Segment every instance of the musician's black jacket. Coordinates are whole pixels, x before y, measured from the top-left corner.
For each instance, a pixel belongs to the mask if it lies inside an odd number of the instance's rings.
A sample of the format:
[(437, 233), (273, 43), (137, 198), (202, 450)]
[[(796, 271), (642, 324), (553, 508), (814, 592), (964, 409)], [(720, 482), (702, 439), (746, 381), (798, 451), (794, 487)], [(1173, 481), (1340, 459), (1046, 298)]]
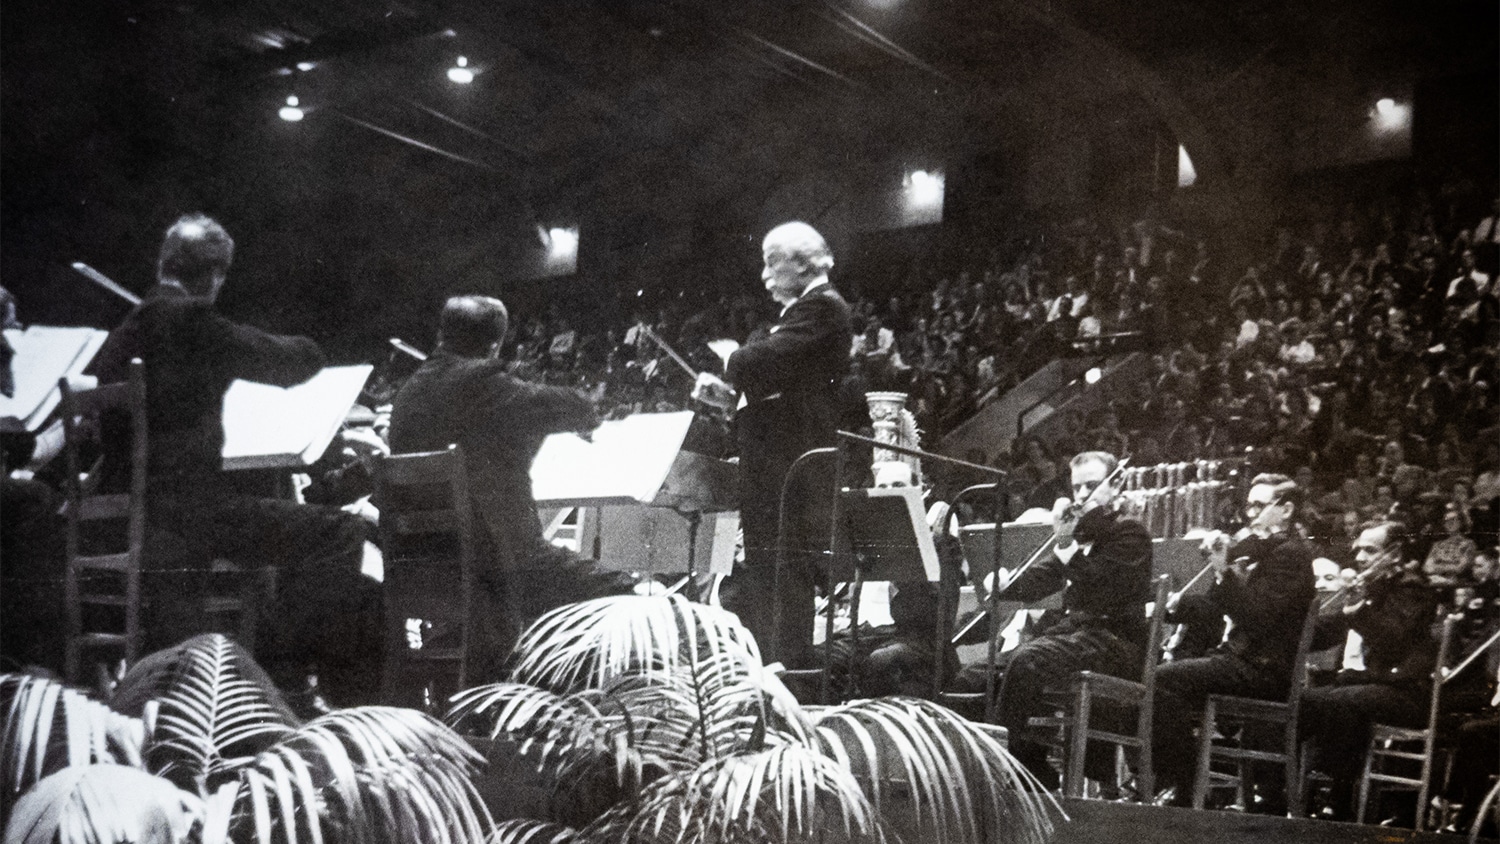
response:
[(592, 403), (572, 389), (530, 383), (508, 375), (501, 360), (464, 357), (439, 349), (405, 383), (394, 399), (389, 437), (393, 453), (408, 453), (441, 450), (456, 442), (463, 450), (475, 513), (482, 518), (495, 542), (500, 568), (524, 568), (531, 558), (545, 550), (530, 478), (530, 466), (548, 433), (592, 430), (598, 422)]
[(1063, 589), (1064, 619), (1045, 632), (1063, 632), (1086, 627), (1102, 627), (1127, 640), (1143, 646), (1148, 627), (1143, 606), (1149, 600), (1152, 568), (1152, 540), (1145, 527), (1135, 520), (1123, 518), (1106, 507), (1099, 507), (1083, 515), (1075, 527), (1074, 536), (1081, 544), (1092, 543), (1087, 551), (1081, 549), (1065, 564), (1050, 551), (1006, 590), (1005, 597), (1025, 601), (1035, 601)]
[[(791, 463), (807, 449), (833, 445), (838, 415), (839, 384), (848, 370), (852, 333), (851, 308), (830, 284), (813, 288), (788, 307), (770, 333), (749, 341), (730, 356), (725, 371), (725, 378), (745, 394), (748, 404), (735, 415), (736, 439), (741, 449), (741, 510), (774, 512), (784, 476)], [(760, 541), (771, 542), (773, 537), (760, 537)]]
[(1419, 573), (1397, 572), (1393, 576), (1378, 580), (1368, 586), (1366, 600), (1350, 613), (1339, 612), (1320, 618), (1315, 646), (1336, 646), (1341, 649), (1350, 630), (1359, 633), (1363, 641), (1365, 671), (1340, 671), (1339, 682), (1427, 687), (1435, 663), (1436, 643), (1431, 634), (1439, 596)]
[[(192, 296), (174, 285), (157, 285), (111, 334), (88, 370), (103, 383), (126, 381), (130, 359), (140, 357), (145, 365), (149, 442), (149, 474), (152, 482), (182, 492), (181, 480), (189, 478), (203, 482), (220, 474), (224, 439), (222, 400), (235, 378), (286, 387), (304, 382), (322, 370), (326, 359), (314, 341), (304, 337), (276, 335), (233, 322), (217, 312), (209, 299)], [(109, 453), (128, 454), (128, 427), (111, 425), (107, 433)]]
[(1315, 591), (1315, 580), (1312, 570), (1313, 548), (1306, 541), (1288, 534), (1279, 534), (1268, 538), (1251, 536), (1231, 546), (1227, 553), (1227, 560), (1246, 575), (1227, 574), (1210, 588), (1207, 597), (1209, 603), (1231, 619), (1232, 627), (1224, 649), (1262, 667), (1289, 667), (1294, 659), (1302, 626)]

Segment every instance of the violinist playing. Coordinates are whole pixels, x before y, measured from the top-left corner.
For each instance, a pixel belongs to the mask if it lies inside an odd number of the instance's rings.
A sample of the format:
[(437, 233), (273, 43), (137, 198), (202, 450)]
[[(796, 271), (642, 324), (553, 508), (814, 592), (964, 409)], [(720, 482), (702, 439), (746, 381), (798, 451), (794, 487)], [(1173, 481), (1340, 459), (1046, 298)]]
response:
[(1252, 480), (1244, 508), (1249, 524), (1233, 541), (1217, 531), (1203, 541), (1215, 579), (1202, 605), (1213, 618), (1228, 617), (1227, 628), (1219, 645), (1203, 657), (1174, 660), (1158, 668), (1154, 720), (1154, 762), (1159, 786), (1174, 790), (1171, 805), (1190, 805), (1195, 758), (1194, 730), (1202, 704), (1211, 693), (1272, 700), (1286, 699), (1300, 632), (1314, 589), (1312, 546), (1298, 535), (1295, 518), (1303, 493), (1289, 476), (1261, 473)]
[[(1110, 481), (1118, 462), (1109, 452), (1091, 451), (1075, 455), (1070, 465), (1073, 500), (1060, 499), (1054, 509), (1056, 547), (1018, 577), (1001, 570), (997, 586), (1008, 598), (1032, 602), (1062, 590), (1063, 617), (1009, 655), (998, 700), (998, 722), (1009, 730), (1011, 753), (1051, 788), (1060, 778), (1046, 763), (1046, 747), (1026, 736), (1027, 719), (1044, 713), (1043, 689), (1064, 682), (1081, 669), (1133, 679), (1138, 677), (1148, 628), (1142, 607), (1149, 598), (1152, 554), (1151, 536), (1140, 522), (1120, 517), (1112, 505), (1118, 492), (1118, 481)], [(1107, 760), (1090, 756), (1085, 760), (1088, 777), (1108, 780), (1101, 766)]]
[(1332, 778), (1330, 813), (1335, 820), (1352, 819), (1354, 790), (1373, 723), (1417, 727), (1426, 723), (1436, 646), (1431, 632), (1439, 600), (1415, 561), (1406, 560), (1407, 527), (1396, 521), (1375, 521), (1364, 524), (1354, 546), (1358, 575), (1346, 590), (1341, 609), (1320, 618), (1315, 646), (1342, 646), (1341, 664), (1332, 685), (1309, 689), (1303, 696), (1300, 716), (1304, 739), (1310, 743), (1314, 767)]

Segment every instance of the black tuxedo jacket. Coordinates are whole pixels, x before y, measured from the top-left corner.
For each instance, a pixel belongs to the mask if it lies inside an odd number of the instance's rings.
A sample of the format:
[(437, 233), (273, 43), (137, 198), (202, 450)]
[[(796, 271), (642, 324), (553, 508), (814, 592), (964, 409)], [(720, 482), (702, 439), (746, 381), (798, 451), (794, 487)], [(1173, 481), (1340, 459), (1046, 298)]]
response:
[(834, 443), (838, 412), (839, 384), (848, 370), (852, 336), (852, 317), (849, 305), (829, 284), (812, 289), (787, 308), (768, 335), (751, 340), (729, 357), (725, 377), (745, 394), (748, 404), (735, 415), (735, 426), (741, 461), (741, 509), (775, 507), (786, 470), (803, 451)]

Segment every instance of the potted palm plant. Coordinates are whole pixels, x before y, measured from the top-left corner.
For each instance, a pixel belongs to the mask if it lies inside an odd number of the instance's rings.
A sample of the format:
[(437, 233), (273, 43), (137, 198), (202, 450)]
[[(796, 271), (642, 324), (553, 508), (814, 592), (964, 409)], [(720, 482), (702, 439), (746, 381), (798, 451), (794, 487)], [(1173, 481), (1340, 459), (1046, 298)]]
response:
[(5, 816), (5, 841), (20, 844), (219, 842), (482, 842), (494, 825), (472, 782), (481, 760), (468, 743), (436, 719), (417, 711), (387, 707), (361, 707), (337, 711), (305, 723), (298, 721), (259, 666), (238, 645), (218, 634), (197, 637), (141, 660), (121, 680), (105, 703), (50, 678), (19, 674), (0, 675), (0, 706), (6, 714), (0, 744), (0, 808)]
[(837, 840), (1045, 841), (1059, 807), (1009, 755), (997, 730), (968, 722), (942, 707), (916, 698), (884, 698), (831, 707), (801, 706), (760, 659), (754, 640), (730, 612), (674, 596), (618, 596), (562, 607), (542, 617), (526, 631), (513, 654), (509, 681), (474, 688), (455, 696), (447, 721), (461, 732), (514, 742), (516, 751), (533, 763), (551, 797), (533, 817), (507, 818), (497, 826), (492, 842), (737, 842)]

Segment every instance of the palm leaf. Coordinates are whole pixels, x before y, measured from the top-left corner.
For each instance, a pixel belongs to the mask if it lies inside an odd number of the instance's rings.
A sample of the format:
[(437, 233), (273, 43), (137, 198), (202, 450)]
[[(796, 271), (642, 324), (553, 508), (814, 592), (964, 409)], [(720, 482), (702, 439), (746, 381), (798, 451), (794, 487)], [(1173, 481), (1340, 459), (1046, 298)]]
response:
[(194, 794), (179, 789), (171, 782), (135, 768), (111, 764), (70, 766), (41, 780), (18, 801), (5, 830), (5, 841), (17, 844), (113, 844), (121, 841), (168, 844), (191, 841), (192, 831), (204, 821), (204, 803)]
[(581, 832), (582, 838), (639, 842), (784, 842), (808, 840), (820, 832), (835, 832), (845, 840), (882, 839), (879, 819), (852, 773), (805, 745), (788, 744), (761, 751), (710, 761), (684, 776), (665, 777), (648, 787), (638, 801), (617, 807)]
[(483, 760), (462, 738), (438, 721), (419, 711), (386, 707), (361, 707), (334, 712), (310, 722), (263, 752), (241, 770), (231, 834), (236, 840), (310, 842), (482, 842), (493, 824), (471, 780)]
[(141, 767), (146, 731), (142, 720), (122, 715), (51, 678), (19, 674), (0, 675), (0, 706), (6, 715), (0, 742), (0, 788), (0, 808), (7, 810), (20, 794), (46, 776), (66, 766), (109, 762)]
[(1022, 765), (1016, 762), (996, 737), (937, 704), (913, 698), (888, 698), (851, 703), (825, 711), (817, 726), (821, 751), (868, 786), (872, 803), (883, 813), (909, 810), (924, 839), (961, 842), (1003, 839), (1038, 844), (1045, 841), (1053, 826), (1049, 808), (1061, 812), (1061, 808)]
[(227, 772), (249, 761), (255, 754), (290, 732), (292, 726), (276, 704), (275, 689), (247, 677), (243, 667), (254, 662), (244, 650), (221, 634), (208, 634), (192, 638), (175, 649), (177, 659), (159, 703), (148, 761), (150, 768), (186, 788), (206, 794)]
[(497, 824), (485, 844), (573, 844), (582, 840), (576, 830), (558, 824), (528, 819), (512, 819)]
[[(140, 718), (149, 702), (162, 698), (177, 680), (185, 665), (192, 660), (192, 654), (205, 646), (205, 641), (218, 634), (204, 634), (186, 640), (175, 646), (152, 653), (135, 662), (117, 684), (109, 698), (111, 709)], [(299, 721), (268, 674), (245, 649), (234, 643), (235, 663), (238, 674), (263, 690), (266, 704), (276, 711), (280, 723), (294, 727)]]
[(707, 605), (691, 602), (679, 595), (651, 596), (611, 596), (561, 607), (542, 616), (522, 635), (515, 652), (512, 680), (562, 693), (585, 687), (601, 688), (613, 677), (628, 673), (668, 674), (711, 653), (739, 652), (759, 663), (759, 653), (753, 638), (732, 613)]

